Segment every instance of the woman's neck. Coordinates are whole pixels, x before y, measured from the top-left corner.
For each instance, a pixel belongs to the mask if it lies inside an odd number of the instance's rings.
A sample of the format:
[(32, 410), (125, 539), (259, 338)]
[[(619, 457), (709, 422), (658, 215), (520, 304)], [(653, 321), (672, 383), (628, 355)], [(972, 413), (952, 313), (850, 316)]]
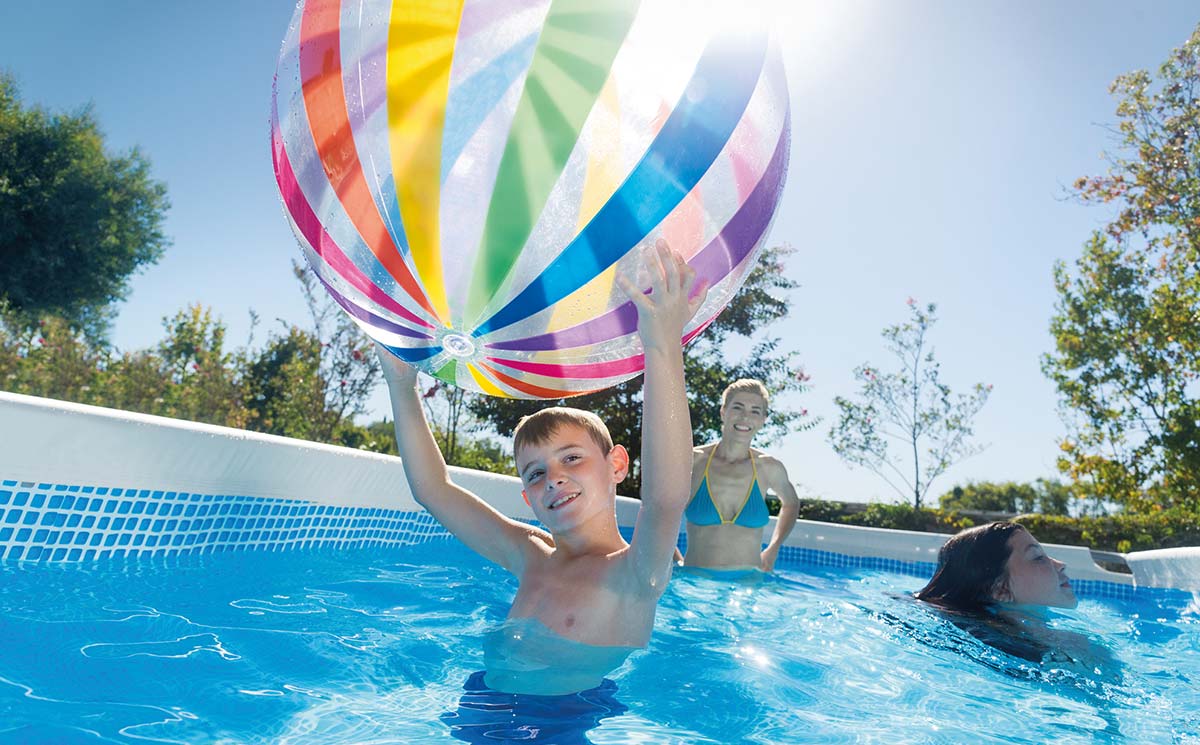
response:
[(730, 464), (742, 462), (746, 460), (750, 457), (750, 451), (749, 442), (743, 442), (733, 441), (723, 438), (718, 443), (715, 448), (714, 455), (717, 460)]

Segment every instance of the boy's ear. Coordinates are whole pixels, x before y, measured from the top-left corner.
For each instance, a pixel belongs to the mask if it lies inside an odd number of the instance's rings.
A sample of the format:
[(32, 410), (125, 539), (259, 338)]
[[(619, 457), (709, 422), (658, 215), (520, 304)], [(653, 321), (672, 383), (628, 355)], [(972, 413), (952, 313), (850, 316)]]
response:
[(526, 504), (526, 505), (531, 507), (531, 504), (528, 496), (524, 488), (521, 492), (521, 494)]
[(614, 471), (615, 482), (619, 483), (625, 479), (628, 474), (630, 466), (630, 459), (626, 448), (622, 445), (614, 445), (608, 454), (607, 459), (612, 466)]

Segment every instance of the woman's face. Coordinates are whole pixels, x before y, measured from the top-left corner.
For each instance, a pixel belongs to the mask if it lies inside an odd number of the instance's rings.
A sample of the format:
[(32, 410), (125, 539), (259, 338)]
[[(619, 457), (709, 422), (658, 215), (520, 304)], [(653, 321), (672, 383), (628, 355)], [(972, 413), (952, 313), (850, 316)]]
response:
[(750, 441), (765, 423), (767, 412), (767, 402), (762, 396), (748, 391), (740, 391), (729, 396), (721, 410), (722, 430), (722, 438)]
[(1074, 609), (1078, 603), (1065, 571), (1065, 565), (1047, 555), (1039, 542), (1027, 530), (1017, 530), (1010, 537), (1007, 544), (1012, 551), (1006, 565), (1006, 578), (994, 595), (997, 601), (1023, 605), (1039, 605)]

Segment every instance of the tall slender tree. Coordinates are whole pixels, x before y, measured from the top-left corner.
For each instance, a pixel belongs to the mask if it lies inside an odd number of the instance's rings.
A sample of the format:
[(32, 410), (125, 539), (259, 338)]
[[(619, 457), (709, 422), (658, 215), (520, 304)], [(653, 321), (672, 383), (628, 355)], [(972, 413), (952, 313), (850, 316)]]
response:
[(1116, 149), (1107, 158), (1107, 173), (1078, 179), (1071, 193), (1083, 203), (1115, 206), (1115, 215), (1104, 229), (1093, 232), (1073, 268), (1060, 261), (1053, 270), (1058, 299), (1050, 325), (1055, 349), (1043, 358), (1043, 371), (1056, 385), (1069, 434), (1061, 443), (1060, 469), (1098, 497), (1141, 511), (1177, 505), (1200, 509), (1200, 43), (1200, 25), (1183, 45), (1172, 52), (1155, 77), (1141, 70), (1118, 77), (1109, 90), (1117, 97)]
[(829, 434), (829, 442), (840, 457), (851, 465), (865, 467), (877, 474), (903, 498), (910, 499), (914, 508), (921, 508), (932, 483), (957, 462), (983, 449), (969, 442), (973, 434), (973, 418), (988, 400), (992, 385), (976, 384), (969, 394), (955, 394), (941, 381), (940, 368), (928, 339), (929, 330), (936, 320), (934, 303), (923, 307), (909, 298), (910, 321), (888, 327), (881, 333), (900, 366), (889, 373), (867, 362), (853, 371), (861, 387), (856, 399), (834, 398), (840, 414)]

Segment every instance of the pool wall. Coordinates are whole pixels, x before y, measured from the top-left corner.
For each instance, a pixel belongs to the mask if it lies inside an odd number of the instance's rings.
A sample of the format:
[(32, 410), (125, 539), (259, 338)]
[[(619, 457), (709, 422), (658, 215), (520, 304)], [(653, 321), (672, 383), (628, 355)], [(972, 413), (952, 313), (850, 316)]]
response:
[[(11, 561), (65, 562), (88, 561), (105, 556), (154, 556), (252, 549), (376, 547), (446, 541), (452, 539), (412, 498), (400, 458), (268, 435), (10, 393), (0, 392), (0, 559)], [(780, 562), (890, 570), (916, 576), (930, 576), (944, 535), (799, 521), (781, 552)], [(1095, 563), (1088, 548), (1053, 545), (1048, 551), (1065, 563), (1082, 596), (1127, 596), (1133, 592), (1133, 575), (1107, 571)], [(515, 477), (451, 468), (455, 482), (472, 491), (510, 517), (534, 520)], [(617, 506), (618, 523), (627, 531), (634, 525), (640, 502), (621, 497)], [(776, 524), (773, 517), (763, 533), (768, 540)]]

